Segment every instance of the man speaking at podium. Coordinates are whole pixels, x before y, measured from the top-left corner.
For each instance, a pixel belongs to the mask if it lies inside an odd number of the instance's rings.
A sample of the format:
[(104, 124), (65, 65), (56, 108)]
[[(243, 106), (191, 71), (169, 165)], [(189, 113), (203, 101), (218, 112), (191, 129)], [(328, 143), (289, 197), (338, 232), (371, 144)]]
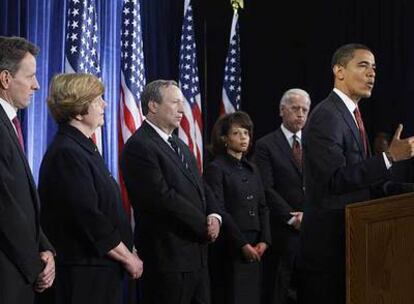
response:
[(334, 77), (334, 89), (311, 113), (304, 136), (305, 180), (307, 195), (302, 226), (302, 240), (303, 274), (300, 296), (302, 303), (345, 304), (345, 218), (344, 211), (347, 204), (372, 199), (373, 189), (383, 189), (384, 183), (388, 181), (393, 163), (410, 158), (414, 155), (414, 137), (400, 139), (402, 125), (398, 126), (388, 150), (375, 156), (371, 156), (368, 140), (358, 106), (360, 99), (370, 97), (375, 82), (376, 68), (374, 55), (368, 47), (358, 44), (347, 44), (339, 48), (333, 55), (332, 66)]

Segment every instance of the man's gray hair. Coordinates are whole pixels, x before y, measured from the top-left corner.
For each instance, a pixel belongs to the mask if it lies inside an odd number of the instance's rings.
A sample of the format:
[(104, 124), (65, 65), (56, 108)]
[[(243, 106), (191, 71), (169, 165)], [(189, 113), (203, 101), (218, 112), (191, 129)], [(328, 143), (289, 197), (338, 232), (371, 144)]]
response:
[(311, 102), (311, 100), (309, 95), (305, 90), (297, 88), (293, 88), (286, 91), (283, 95), (280, 101), (280, 104), (279, 109), (281, 109), (281, 107), (286, 105), (291, 102), (293, 96), (299, 96), (297, 95), (304, 97), (306, 102), (310, 108)]

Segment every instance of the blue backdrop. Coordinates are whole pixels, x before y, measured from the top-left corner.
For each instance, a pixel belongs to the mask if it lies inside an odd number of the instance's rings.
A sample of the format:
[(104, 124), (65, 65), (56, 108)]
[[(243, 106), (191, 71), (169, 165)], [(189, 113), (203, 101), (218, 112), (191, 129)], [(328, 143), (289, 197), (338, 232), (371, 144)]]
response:
[[(23, 36), (40, 47), (40, 52), (37, 58), (37, 75), (40, 87), (28, 109), (20, 113), (23, 123), (23, 131), (26, 143), (27, 156), (36, 180), (43, 155), (56, 130), (56, 125), (48, 114), (46, 102), (49, 82), (53, 75), (64, 71), (65, 32), (66, 18), (66, 13), (69, 0), (0, 0), (0, 35), (11, 36)], [(118, 176), (118, 140), (117, 127), (120, 84), (120, 37), (123, 0), (96, 0), (100, 32), (99, 31), (102, 77), (105, 87), (105, 98), (108, 103), (105, 118), (105, 126), (103, 130), (104, 158), (110, 170), (114, 176)], [(183, 4), (179, 1), (160, 1), (141, 1), (142, 28), (143, 32), (146, 72), (146, 79), (150, 81), (157, 78), (177, 79), (178, 69), (178, 50), (183, 10)]]

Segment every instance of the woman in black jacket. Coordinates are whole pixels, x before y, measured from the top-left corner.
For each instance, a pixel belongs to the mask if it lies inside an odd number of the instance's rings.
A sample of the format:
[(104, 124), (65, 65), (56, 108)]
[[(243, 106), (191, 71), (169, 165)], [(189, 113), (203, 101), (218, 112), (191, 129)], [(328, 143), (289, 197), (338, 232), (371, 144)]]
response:
[(124, 269), (132, 278), (138, 278), (142, 272), (142, 262), (132, 250), (132, 232), (122, 208), (119, 187), (106, 167), (103, 159), (91, 138), (96, 129), (103, 125), (106, 102), (101, 98), (104, 91), (102, 83), (95, 76), (87, 74), (60, 74), (52, 79), (48, 100), (48, 107), (59, 128), (45, 155), (40, 168), (39, 185), (39, 193), (42, 204), (41, 222), (56, 250), (56, 276), (55, 283), (51, 290), (40, 296), (40, 303), (78, 303), (120, 303), (122, 294), (122, 281)]
[(222, 117), (216, 123), (212, 132), (212, 151), (215, 157), (213, 161), (206, 167), (204, 175), (205, 181), (215, 194), (224, 211), (223, 222), (223, 231), (216, 243), (211, 245), (210, 256), (210, 267), (213, 304), (221, 303), (232, 304), (241, 304), (246, 303), (251, 304), (260, 303), (261, 266), (260, 261), (264, 252), (270, 244), (270, 233), (268, 209), (266, 205), (264, 191), (257, 168), (244, 157), (250, 148), (253, 128), (252, 121), (246, 112), (236, 112)]

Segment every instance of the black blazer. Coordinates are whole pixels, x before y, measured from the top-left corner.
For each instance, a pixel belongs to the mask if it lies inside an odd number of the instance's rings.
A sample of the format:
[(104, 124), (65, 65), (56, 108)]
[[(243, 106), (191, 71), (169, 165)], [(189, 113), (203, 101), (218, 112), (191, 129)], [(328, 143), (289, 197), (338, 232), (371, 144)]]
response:
[(266, 197), (266, 201), (269, 207), (272, 226), (272, 235), (276, 250), (278, 244), (286, 238), (292, 235), (297, 235), (300, 233), (295, 228), (287, 224), (287, 223), (292, 216), (289, 212), (302, 211), (305, 198), (304, 184), (302, 172), (298, 167), (293, 158), (292, 149), (280, 127), (279, 129), (263, 137), (256, 142), (255, 151), (255, 161), (259, 168), (265, 189)]
[(59, 265), (115, 265), (119, 267), (119, 263), (107, 256), (107, 252), (118, 245), (122, 241), (131, 248), (132, 242), (132, 232), (122, 209), (119, 187), (108, 170), (102, 158), (93, 142), (77, 129), (69, 125), (59, 125), (59, 130), (49, 147), (43, 159), (40, 170), (39, 185), (39, 193), (42, 203), (42, 225), (54, 244), (57, 252), (56, 260)]
[(305, 178), (306, 190), (306, 202), (302, 227), (303, 255), (305, 266), (309, 269), (319, 271), (331, 271), (344, 273), (345, 256), (344, 208), (348, 204), (367, 200), (371, 198), (371, 188), (389, 178), (390, 173), (386, 168), (382, 154), (366, 158), (357, 126), (351, 114), (343, 102), (336, 93), (332, 93), (314, 109), (309, 118), (304, 139)]
[(135, 242), (137, 249), (145, 264), (147, 271), (176, 271), (180, 272), (193, 271), (206, 265), (206, 249), (207, 245), (206, 220), (206, 215), (213, 212), (217, 212), (217, 208), (213, 207), (213, 201), (209, 191), (205, 191), (195, 160), (188, 147), (182, 141), (177, 138), (178, 144), (188, 163), (189, 169), (185, 167), (174, 151), (156, 132), (146, 121), (128, 140), (124, 147), (121, 159), (121, 166), (129, 196), (133, 207), (136, 225), (135, 236)]
[[(18, 284), (10, 279), (17, 278), (28, 284), (32, 284), (42, 270), (43, 266), (39, 256), (39, 252), (47, 250), (53, 251), (53, 248), (41, 230), (39, 218), (40, 205), (36, 188), (29, 166), (23, 151), (21, 149), (14, 129), (2, 106), (0, 106), (0, 273), (1, 289), (15, 289)], [(7, 304), (7, 300), (3, 299)]]
[(245, 232), (257, 232), (259, 235), (257, 242), (265, 242), (270, 246), (271, 242), (269, 220), (269, 212), (265, 200), (264, 190), (259, 173), (256, 167), (245, 159), (240, 161), (231, 156), (227, 155), (218, 155), (206, 168), (204, 174), (204, 179), (217, 197), (222, 209), (226, 212), (223, 219), (223, 227), (236, 247), (238, 249), (250, 242), (244, 235)]

